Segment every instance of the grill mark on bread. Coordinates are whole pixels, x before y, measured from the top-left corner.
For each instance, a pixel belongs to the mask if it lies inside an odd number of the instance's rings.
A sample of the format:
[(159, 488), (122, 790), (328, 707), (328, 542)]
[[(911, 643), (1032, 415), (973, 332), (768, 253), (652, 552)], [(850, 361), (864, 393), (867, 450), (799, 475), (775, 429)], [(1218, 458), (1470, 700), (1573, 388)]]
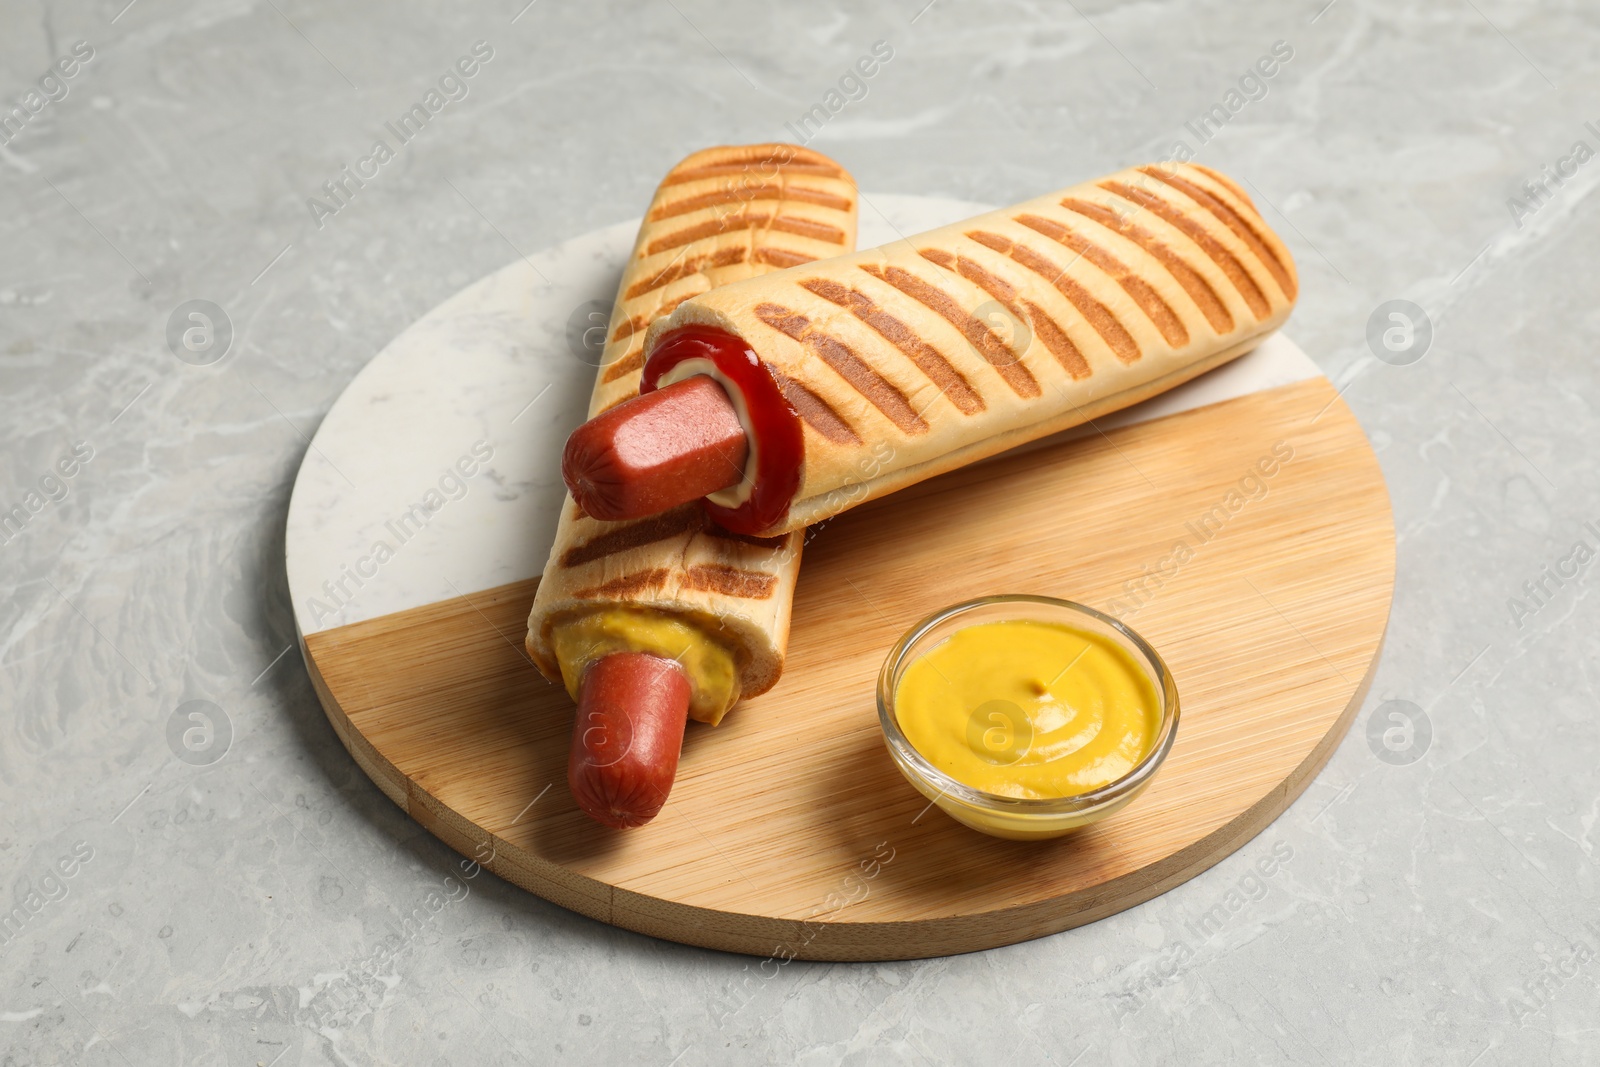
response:
[(807, 317), (793, 310), (774, 303), (761, 303), (753, 311), (760, 321), (806, 346), (826, 363), (855, 390), (907, 435), (918, 435), (927, 431), (928, 426), (912, 407), (904, 394), (857, 355), (848, 345), (813, 326)]
[(1172, 308), (1150, 284), (1109, 252), (1058, 221), (1030, 214), (1015, 217), (1016, 222), (1057, 242), (1077, 253), (1116, 281), (1150, 319), (1170, 346), (1180, 349), (1189, 342), (1188, 330)]
[(816, 257), (786, 249), (771, 247), (763, 247), (756, 250), (753, 258), (755, 262), (767, 264), (781, 269), (816, 261)]
[[(959, 274), (986, 291), (1019, 322), (1028, 322), (1036, 335), (1073, 379), (1080, 380), (1091, 375), (1092, 371), (1085, 358), (1063, 329), (1041, 307), (1024, 299), (1019, 307), (1016, 287), (965, 256), (956, 256), (942, 249), (927, 249), (920, 252), (924, 257), (946, 269)], [(966, 235), (985, 243), (982, 238), (995, 236), (981, 233)]]
[(743, 185), (730, 184), (721, 189), (690, 196), (664, 204), (652, 210), (648, 217), (650, 221), (658, 221), (730, 203), (747, 203), (758, 200), (789, 200), (814, 204), (843, 212), (851, 211), (853, 204), (849, 199), (821, 190), (798, 185), (765, 184)]
[(1083, 380), (1093, 373), (1086, 360), (1061, 327), (1033, 302), (1024, 300), (1023, 304), (1029, 313), (1035, 332), (1074, 380)]
[(834, 244), (844, 245), (846, 241), (846, 233), (837, 227), (802, 217), (781, 215), (772, 220), (770, 229), (794, 234)]
[(899, 350), (964, 414), (970, 415), (985, 410), (986, 403), (961, 374), (941, 353), (925, 342), (903, 322), (883, 310), (865, 294), (836, 282), (819, 278), (805, 280), (798, 283), (804, 289), (832, 303), (845, 308)]
[(766, 599), (771, 597), (776, 586), (776, 576), (726, 564), (710, 563), (691, 566), (685, 573), (682, 584), (688, 589), (708, 591), (739, 599)]
[(1106, 180), (1099, 183), (1100, 187), (1145, 208), (1185, 234), (1220, 268), (1244, 299), (1258, 321), (1265, 320), (1270, 314), (1272, 308), (1256, 281), (1236, 257), (1199, 223), (1159, 196), (1117, 181)]
[(844, 231), (829, 225), (800, 217), (741, 212), (719, 216), (684, 228), (650, 242), (645, 251), (646, 256), (656, 254), (712, 237), (736, 231), (754, 229), (770, 229), (794, 234), (842, 246), (847, 239)]
[(1231, 193), (1252, 210), (1259, 213), (1252, 200), (1242, 188), (1225, 175), (1209, 167), (1192, 162), (1189, 167), (1205, 175)]
[(1032, 398), (1041, 395), (1040, 386), (1017, 354), (983, 323), (970, 314), (951, 296), (908, 271), (898, 267), (881, 268), (872, 264), (860, 264), (860, 268), (871, 276), (886, 282), (943, 317), (959, 330), (969, 343), (997, 372), (1018, 395), (1024, 398)]
[(641, 344), (607, 367), (602, 381), (606, 384), (614, 382), (632, 373), (642, 370), (645, 358), (643, 345)]
[(845, 213), (851, 212), (855, 206), (851, 199), (823, 190), (801, 185), (788, 184), (783, 194), (785, 198), (829, 208)]
[(614, 578), (572, 594), (575, 599), (592, 599), (602, 597), (630, 597), (664, 585), (669, 577), (669, 571), (665, 568), (654, 568)]
[(704, 524), (703, 510), (696, 504), (690, 504), (646, 519), (614, 527), (584, 542), (567, 549), (560, 558), (560, 565), (565, 568), (572, 568), (625, 551), (700, 529)]
[(623, 299), (633, 299), (682, 278), (701, 272), (705, 269), (732, 265), (744, 262), (748, 249), (741, 245), (718, 250), (706, 256), (688, 257), (672, 262), (656, 273), (630, 286), (624, 295)]
[(651, 312), (635, 315), (620, 325), (610, 338), (610, 342), (616, 342), (645, 331), (655, 319), (668, 315), (682, 303), (691, 298), (703, 294), (698, 292), (683, 294), (664, 302)]
[(841, 444), (860, 444), (860, 439), (851, 425), (838, 414), (827, 401), (813, 392), (800, 381), (788, 377), (776, 368), (769, 365), (769, 370), (780, 392), (805, 422), (826, 439)]
[(1230, 205), (1205, 188), (1178, 176), (1166, 174), (1157, 166), (1139, 167), (1141, 172), (1184, 193), (1224, 224), (1246, 243), (1272, 275), (1282, 293), (1291, 301), (1298, 295), (1295, 281), (1283, 262), (1248, 219), (1240, 214)]
[(651, 241), (645, 250), (644, 255), (651, 255), (677, 248), (704, 239), (735, 231), (765, 227), (772, 219), (771, 215), (762, 213), (736, 212), (720, 216), (683, 228)]
[(791, 538), (799, 536), (799, 532), (766, 537), (732, 532), (709, 521), (702, 534), (721, 540), (731, 541), (766, 549), (770, 551), (776, 551), (785, 547)]
[(1141, 358), (1142, 352), (1136, 342), (1112, 311), (1094, 297), (1081, 285), (1066, 274), (1066, 268), (1060, 268), (1032, 248), (999, 235), (980, 231), (971, 231), (966, 236), (996, 251), (1002, 252), (1061, 292), (1123, 363), (1130, 364)]
[(641, 314), (632, 317), (618, 326), (608, 340), (613, 343), (623, 340), (645, 329), (654, 316)]
[(1122, 235), (1142, 248), (1166, 268), (1191, 297), (1214, 330), (1220, 334), (1231, 332), (1234, 326), (1233, 317), (1207, 280), (1189, 264), (1148, 231), (1122, 218), (1104, 206), (1068, 196), (1060, 202), (1062, 206)]

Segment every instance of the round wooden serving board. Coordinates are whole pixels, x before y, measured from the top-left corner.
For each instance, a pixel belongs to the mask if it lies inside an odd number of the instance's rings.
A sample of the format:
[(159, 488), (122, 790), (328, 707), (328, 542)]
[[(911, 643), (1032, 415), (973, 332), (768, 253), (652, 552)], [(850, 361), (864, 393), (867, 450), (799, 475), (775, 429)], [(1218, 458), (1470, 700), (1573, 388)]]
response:
[[(806, 547), (784, 679), (713, 728), (690, 723), (676, 785), (659, 818), (639, 830), (611, 832), (579, 813), (564, 784), (572, 702), (534, 670), (521, 649), (525, 622), (549, 539), (491, 558), (560, 493), (536, 475), (580, 413), (591, 370), (564, 352), (554, 363), (529, 354), (532, 318), (555, 330), (584, 294), (510, 295), (536, 283), (515, 264), (446, 304), (415, 326), (436, 346), (444, 320), (464, 320), (460, 358), (409, 363), (402, 374), (404, 335), (350, 389), (383, 402), (336, 404), (303, 467), (289, 521), (290, 582), (310, 674), (336, 731), (357, 762), (395, 802), (451, 847), (544, 898), (607, 923), (691, 944), (779, 958), (858, 960), (937, 956), (1007, 944), (1081, 925), (1146, 900), (1199, 873), (1250, 839), (1298, 797), (1344, 735), (1371, 681), (1389, 612), (1395, 556), (1390, 505), (1377, 461), (1351, 413), (1324, 377), (1304, 376), (1208, 403), (1202, 378), (1187, 410), (1156, 409), (932, 480), (828, 522)], [(884, 750), (873, 701), (875, 678), (889, 646), (917, 619), (954, 601), (1010, 591), (1076, 599), (1123, 617), (1167, 658), (1183, 701), (1176, 746), (1149, 790), (1122, 814), (1076, 835), (1034, 844), (989, 838), (948, 819), (901, 778)], [(351, 524), (351, 543), (398, 539), (376, 532), (478, 439), (495, 456), (381, 567), (328, 547)], [(423, 436), (394, 397), (407, 391), (433, 400), (465, 391), (507, 397), (461, 415), (461, 435), (413, 446), (411, 481), (393, 472), (408, 461), (383, 444)], [(589, 289), (603, 295), (633, 231), (624, 225), (546, 255), (590, 263)], [(900, 227), (934, 225), (956, 209), (899, 197)], [(514, 411), (539, 389), (543, 375), (566, 397), (536, 420)], [(1278, 337), (1244, 360), (1304, 359)], [(474, 346), (508, 356), (479, 374), (471, 369)], [(342, 583), (340, 560), (373, 578)], [(482, 341), (497, 329), (522, 342)]]

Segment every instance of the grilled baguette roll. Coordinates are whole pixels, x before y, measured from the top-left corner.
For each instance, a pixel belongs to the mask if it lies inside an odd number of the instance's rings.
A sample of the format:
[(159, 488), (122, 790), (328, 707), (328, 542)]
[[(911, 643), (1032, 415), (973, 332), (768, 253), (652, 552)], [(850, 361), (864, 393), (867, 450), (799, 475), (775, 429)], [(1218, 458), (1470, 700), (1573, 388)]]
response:
[[(803, 534), (799, 531), (774, 537), (741, 537), (710, 524), (697, 504), (638, 521), (603, 522), (588, 516), (568, 496), (529, 619), (526, 648), (548, 679), (565, 684), (575, 700), (588, 657), (610, 651), (618, 640), (653, 646), (634, 650), (678, 656), (681, 631), (647, 625), (630, 634), (580, 625), (611, 609), (639, 609), (694, 628), (731, 654), (735, 677), (726, 685), (691, 668), (690, 717), (715, 724), (740, 696), (758, 694), (774, 685), (782, 669)], [(638, 395), (647, 326), (686, 301), (724, 284), (847, 252), (855, 245), (857, 197), (852, 177), (826, 156), (794, 145), (718, 147), (695, 153), (673, 167), (655, 194), (624, 272), (590, 406), (591, 416)], [(570, 652), (575, 645), (603, 646)], [(564, 663), (557, 646), (570, 649)]]
[[(1136, 168), (875, 249), (738, 283), (686, 301), (648, 331), (647, 353), (683, 326), (709, 327), (738, 337), (765, 362), (785, 399), (804, 423), (800, 484), (783, 518), (746, 527), (764, 535), (796, 530), (891, 491), (1148, 398), (1241, 354), (1288, 318), (1298, 291), (1291, 255), (1237, 184), (1204, 166), (1171, 163)], [(714, 504), (738, 509), (751, 490), (747, 480), (707, 497)], [(662, 387), (682, 377), (686, 366), (661, 377)]]

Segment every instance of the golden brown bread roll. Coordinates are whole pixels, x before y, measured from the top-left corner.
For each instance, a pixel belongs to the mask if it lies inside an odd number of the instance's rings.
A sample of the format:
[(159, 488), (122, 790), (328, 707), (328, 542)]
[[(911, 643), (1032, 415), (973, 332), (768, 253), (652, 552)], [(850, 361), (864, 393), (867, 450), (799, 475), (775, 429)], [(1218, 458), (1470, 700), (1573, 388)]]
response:
[[(580, 628), (576, 623), (614, 609), (648, 609), (690, 626), (730, 652), (736, 670), (732, 685), (719, 687), (691, 666), (691, 717), (715, 724), (737, 698), (770, 689), (782, 670), (802, 533), (768, 537), (737, 536), (709, 524), (697, 504), (639, 521), (601, 522), (583, 514), (569, 496), (564, 504), (554, 545), (530, 614), (525, 647), (544, 675), (575, 693), (583, 662), (563, 664), (557, 650), (562, 632), (581, 635), (565, 644), (619, 640), (617, 626)], [(820, 153), (794, 146), (771, 144), (714, 148), (693, 154), (675, 166), (657, 190), (625, 269), (590, 407), (591, 416), (638, 394), (647, 326), (685, 301), (728, 283), (851, 251), (856, 237), (857, 195), (851, 175)], [(627, 641), (677, 641), (680, 631), (646, 626), (631, 629)]]
[[(645, 350), (652, 353), (669, 332), (695, 324), (738, 336), (762, 359), (804, 427), (800, 484), (785, 516), (756, 530), (767, 535), (796, 530), (888, 492), (1153, 396), (1250, 349), (1288, 317), (1297, 293), (1296, 269), (1286, 248), (1234, 182), (1203, 166), (1171, 163), (1141, 167), (870, 250), (736, 283), (688, 300), (650, 327)], [(747, 481), (709, 496), (715, 504), (737, 509), (751, 490)], [(692, 368), (660, 377), (664, 387)]]

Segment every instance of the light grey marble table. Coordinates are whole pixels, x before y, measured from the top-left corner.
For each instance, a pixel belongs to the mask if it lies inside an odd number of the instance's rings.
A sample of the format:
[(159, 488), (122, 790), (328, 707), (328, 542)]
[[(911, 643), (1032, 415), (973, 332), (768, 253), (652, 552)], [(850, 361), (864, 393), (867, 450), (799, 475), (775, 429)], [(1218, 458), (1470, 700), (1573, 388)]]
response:
[[(1600, 790), (1593, 552), (1600, 546), (1596, 278), (1600, 23), (1593, 5), (1450, 2), (981, 4), (947, 0), (767, 12), (681, 0), (609, 6), (517, 0), (463, 5), (145, 0), (36, 5), (4, 0), (0, 19), (0, 156), (0, 511), (17, 517), (0, 533), (0, 873), (0, 1064), (39, 1064), (980, 1063), (1600, 1063)], [(889, 965), (774, 965), (648, 939), (582, 919), (483, 874), (411, 927), (401, 920), (448, 883), (458, 858), (395, 808), (352, 763), (324, 719), (293, 645), (282, 542), (289, 488), (321, 415), (364, 362), (429, 307), (508, 261), (638, 213), (665, 167), (703, 144), (794, 138), (797, 130), (846, 163), (865, 188), (1005, 203), (1185, 147), (1244, 180), (1297, 255), (1304, 291), (1289, 332), (1343, 389), (1379, 452), (1396, 508), (1400, 567), (1387, 650), (1356, 727), (1303, 799), (1238, 854), (1158, 900), (1077, 931), (983, 954)], [(220, 305), (232, 326), (225, 357), (208, 363), (219, 337), (182, 336), (190, 300)], [(215, 735), (184, 747), (187, 701), (215, 704)], [(879, 40), (893, 54), (870, 79), (826, 95)], [(440, 108), (402, 143), (388, 128), (433, 88)], [(1413, 337), (1383, 304), (1410, 301)]]

